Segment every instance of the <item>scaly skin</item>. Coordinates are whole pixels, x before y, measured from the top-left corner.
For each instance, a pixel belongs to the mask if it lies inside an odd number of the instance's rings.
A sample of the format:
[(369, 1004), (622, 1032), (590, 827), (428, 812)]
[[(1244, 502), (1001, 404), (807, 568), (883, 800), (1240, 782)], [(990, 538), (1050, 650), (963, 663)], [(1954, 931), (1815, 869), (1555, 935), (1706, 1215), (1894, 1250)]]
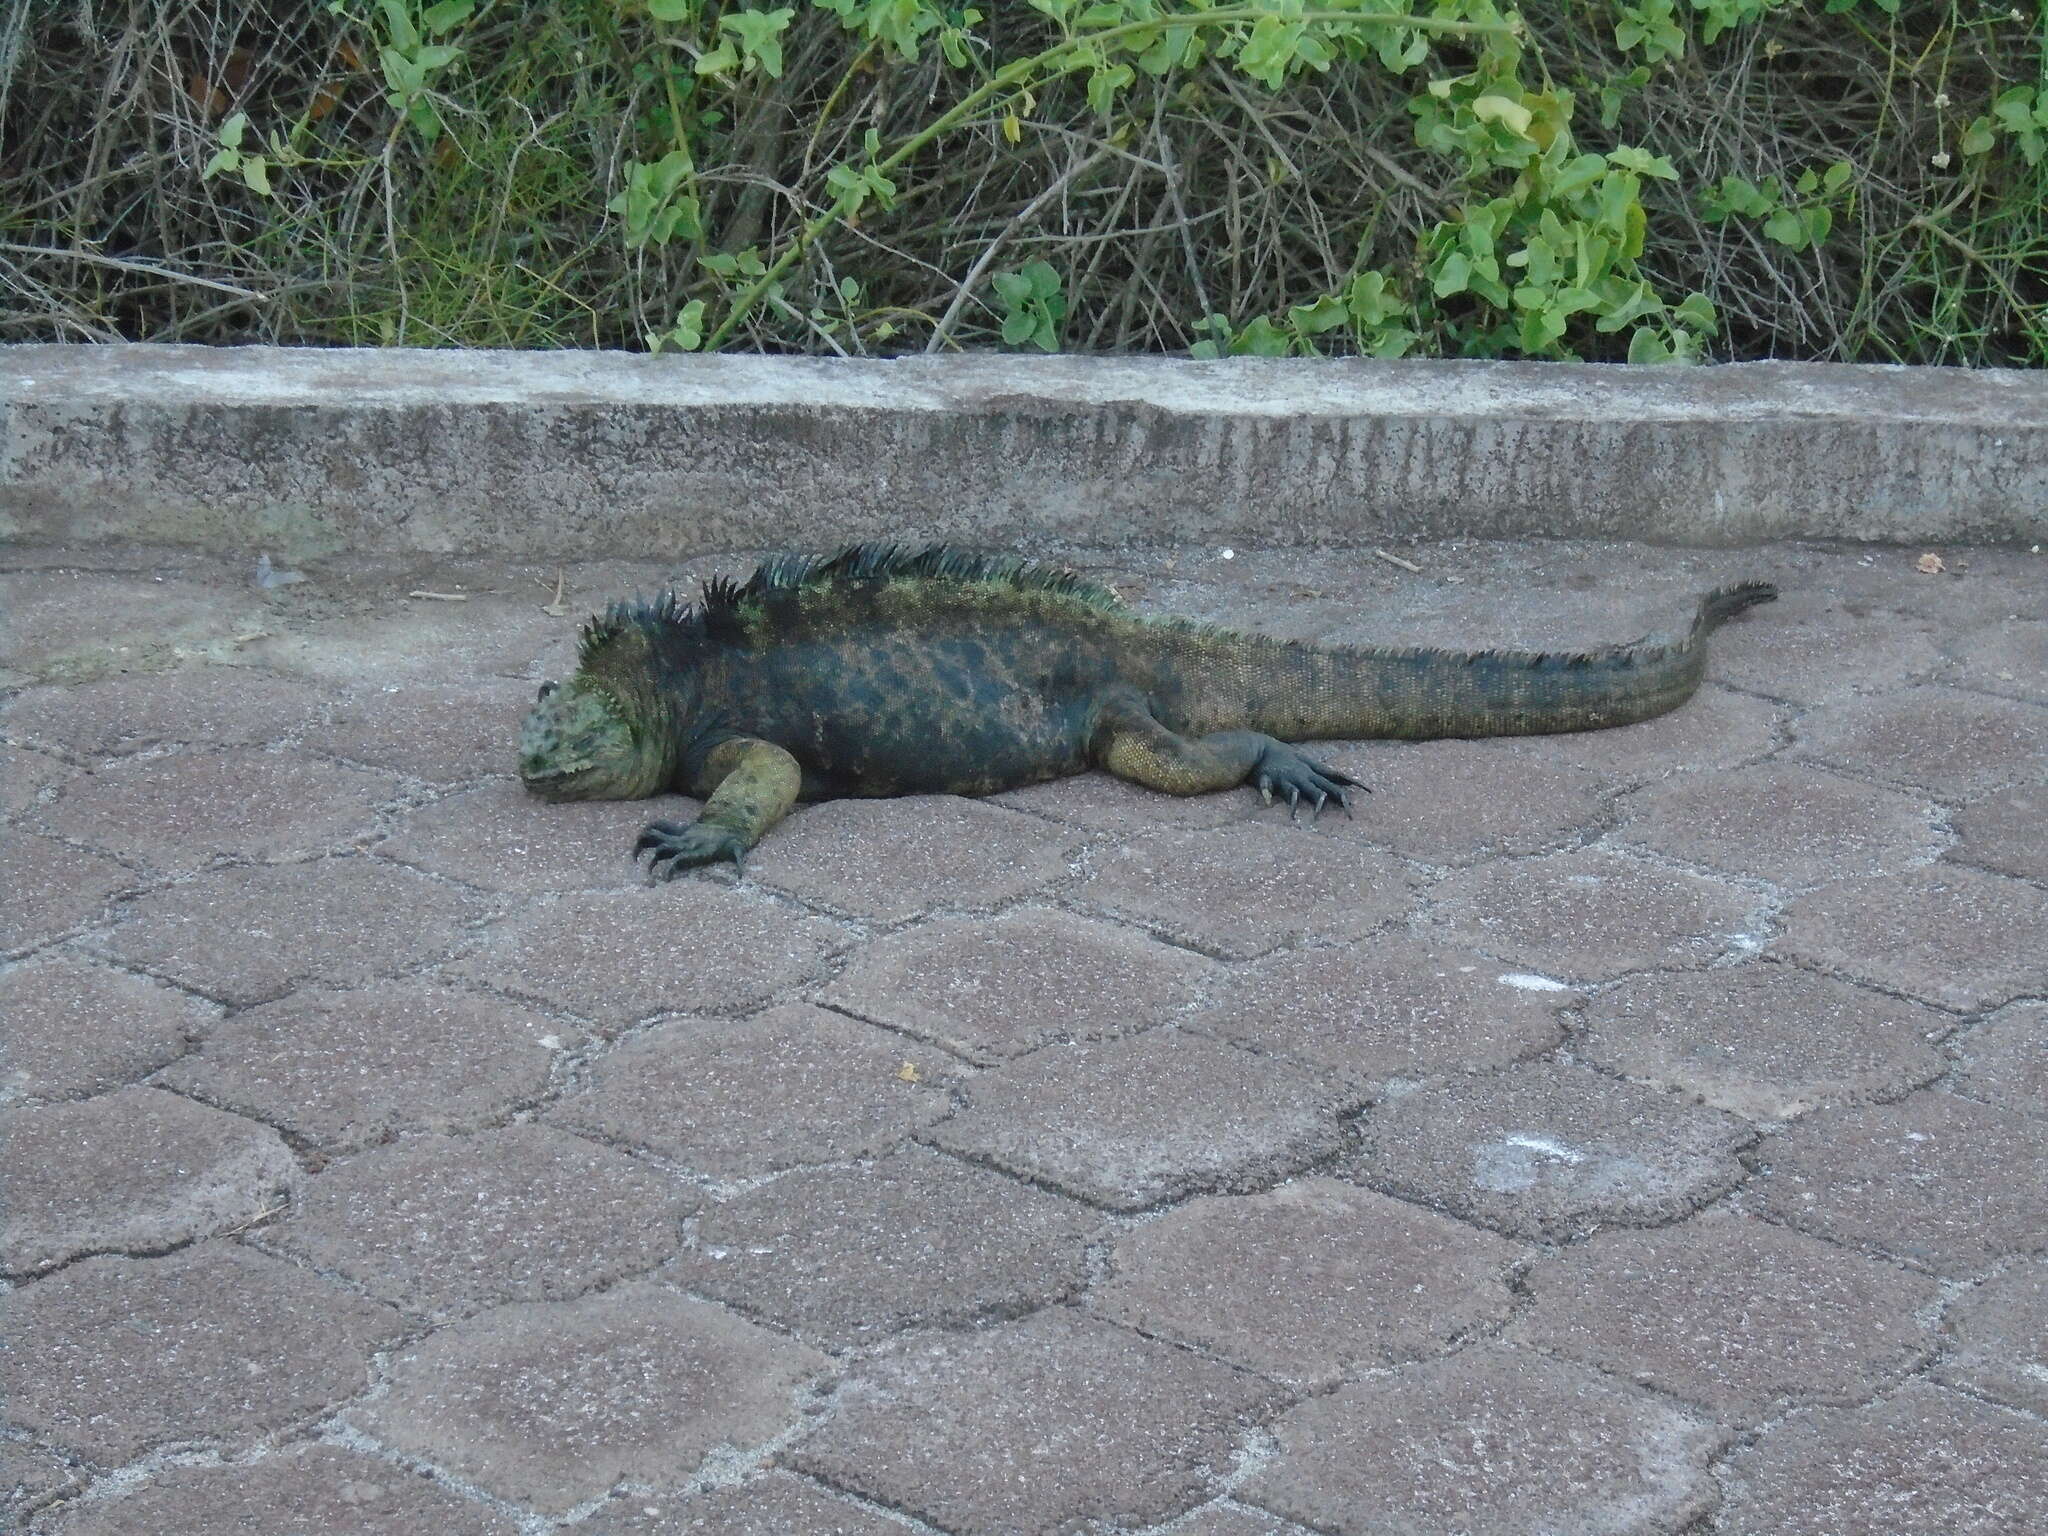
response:
[(1689, 632), (1579, 653), (1321, 647), (1132, 614), (1110, 593), (1066, 572), (1013, 560), (862, 544), (825, 560), (788, 557), (764, 565), (747, 583), (713, 582), (693, 608), (666, 594), (650, 604), (617, 604), (585, 628), (577, 672), (566, 684), (545, 686), (521, 733), (520, 770), (530, 790), (553, 799), (638, 798), (680, 788), (707, 802), (694, 823), (651, 822), (635, 846), (659, 878), (725, 859), (737, 864), (797, 800), (936, 792), (981, 795), (1099, 767), (1159, 791), (1187, 796), (1249, 782), (1268, 798), (1345, 806), (1356, 781), (1300, 754), (1287, 740), (1462, 737), (1571, 731), (1632, 723), (1675, 709), (1699, 685), (1706, 634), (1722, 620), (1776, 594), (1767, 584), (1745, 584), (1704, 596)]

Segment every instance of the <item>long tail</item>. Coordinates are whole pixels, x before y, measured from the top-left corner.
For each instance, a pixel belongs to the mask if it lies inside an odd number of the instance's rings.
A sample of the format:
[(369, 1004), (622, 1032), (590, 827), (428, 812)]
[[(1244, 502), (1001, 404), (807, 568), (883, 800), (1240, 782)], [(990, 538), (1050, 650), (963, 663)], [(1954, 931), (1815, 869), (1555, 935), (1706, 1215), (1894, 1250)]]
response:
[[(1748, 582), (1704, 595), (1684, 636), (1654, 635), (1629, 644), (1579, 652), (1451, 651), (1428, 649), (1326, 648), (1245, 636), (1186, 631), (1185, 647), (1168, 647), (1155, 696), (1177, 728), (1193, 733), (1236, 727), (1263, 731), (1284, 740), (1467, 737), (1576, 731), (1633, 723), (1670, 711), (1692, 696), (1704, 670), (1705, 637), (1723, 621), (1777, 595), (1770, 583)], [(1177, 673), (1194, 681), (1177, 688)]]

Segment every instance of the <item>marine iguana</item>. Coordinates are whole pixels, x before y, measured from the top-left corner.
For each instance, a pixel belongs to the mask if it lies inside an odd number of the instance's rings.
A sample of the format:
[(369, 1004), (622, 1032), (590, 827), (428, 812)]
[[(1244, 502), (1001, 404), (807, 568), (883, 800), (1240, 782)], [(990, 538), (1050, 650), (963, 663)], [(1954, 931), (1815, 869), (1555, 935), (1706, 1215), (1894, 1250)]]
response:
[(1097, 768), (1159, 791), (1185, 796), (1251, 782), (1270, 804), (1276, 791), (1313, 814), (1364, 785), (1286, 744), (1289, 739), (1436, 738), (1571, 731), (1633, 723), (1671, 710), (1693, 694), (1703, 671), (1704, 636), (1725, 619), (1776, 595), (1765, 582), (1731, 586), (1704, 595), (1688, 632), (1575, 653), (1324, 647), (1132, 613), (1112, 591), (1069, 571), (1014, 557), (868, 543), (827, 555), (774, 557), (743, 582), (714, 578), (691, 605), (670, 590), (649, 601), (615, 602), (582, 629), (576, 674), (544, 685), (520, 732), (519, 771), (529, 790), (551, 800), (643, 798), (677, 788), (706, 801), (693, 823), (650, 822), (634, 846), (658, 878), (725, 859), (736, 864), (797, 800), (935, 792), (980, 795)]

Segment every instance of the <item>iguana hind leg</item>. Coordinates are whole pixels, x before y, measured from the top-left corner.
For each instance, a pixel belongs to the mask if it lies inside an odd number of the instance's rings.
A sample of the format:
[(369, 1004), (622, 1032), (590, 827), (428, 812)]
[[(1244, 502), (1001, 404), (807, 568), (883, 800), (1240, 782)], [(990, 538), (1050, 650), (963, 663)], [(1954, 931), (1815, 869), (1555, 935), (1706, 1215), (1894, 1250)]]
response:
[(722, 743), (709, 752), (691, 789), (707, 797), (703, 811), (689, 825), (657, 820), (644, 828), (635, 845), (635, 857), (649, 855), (649, 873), (654, 879), (673, 879), (680, 871), (728, 859), (743, 869), (744, 855), (794, 805), (801, 782), (801, 771), (794, 757), (779, 745), (742, 736)]
[(1093, 760), (1120, 778), (1166, 793), (1186, 796), (1252, 783), (1269, 805), (1277, 792), (1287, 797), (1292, 818), (1305, 798), (1311, 802), (1311, 819), (1332, 799), (1349, 814), (1348, 788), (1365, 789), (1357, 780), (1314, 760), (1272, 736), (1250, 731), (1221, 731), (1198, 737), (1183, 736), (1162, 725), (1136, 695), (1110, 700), (1099, 716), (1093, 744)]

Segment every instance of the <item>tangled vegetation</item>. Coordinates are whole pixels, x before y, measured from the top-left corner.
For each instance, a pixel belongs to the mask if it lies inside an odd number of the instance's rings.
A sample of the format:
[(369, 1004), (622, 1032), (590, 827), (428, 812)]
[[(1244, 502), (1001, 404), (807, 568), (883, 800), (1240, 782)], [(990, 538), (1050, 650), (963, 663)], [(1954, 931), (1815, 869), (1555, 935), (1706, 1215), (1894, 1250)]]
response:
[(0, 22), (0, 338), (713, 349), (864, 355), (990, 347), (1080, 351), (1666, 359), (1763, 357), (2039, 366), (2048, 354), (2048, 15), (1972, 0), (1540, 0), (1518, 13), (1484, 0), (982, 0), (979, 8), (921, 0), (437, 0), (166, 0), (150, 5), (28, 0)]

